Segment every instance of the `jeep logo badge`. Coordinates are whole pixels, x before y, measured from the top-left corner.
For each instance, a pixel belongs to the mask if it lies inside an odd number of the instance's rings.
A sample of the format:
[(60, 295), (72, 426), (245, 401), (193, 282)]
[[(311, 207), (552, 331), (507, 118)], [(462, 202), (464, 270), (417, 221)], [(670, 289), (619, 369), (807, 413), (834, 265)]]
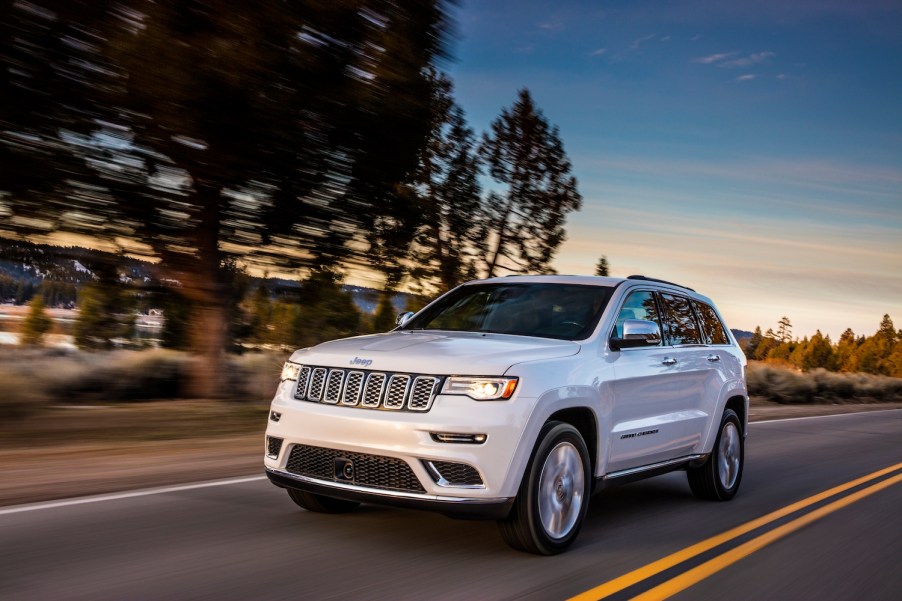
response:
[(372, 364), (373, 360), (369, 359), (360, 358), (355, 356), (349, 363), (350, 365), (355, 366), (353, 365), (361, 366), (365, 368)]

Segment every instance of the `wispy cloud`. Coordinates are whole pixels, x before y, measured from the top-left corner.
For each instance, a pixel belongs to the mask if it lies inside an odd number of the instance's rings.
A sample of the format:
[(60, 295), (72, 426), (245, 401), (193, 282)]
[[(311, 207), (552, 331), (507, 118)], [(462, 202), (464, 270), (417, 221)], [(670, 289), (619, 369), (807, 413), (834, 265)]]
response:
[(607, 48), (599, 48), (590, 52), (589, 55), (591, 57), (599, 56), (603, 55), (607, 52)]
[(757, 64), (763, 63), (776, 56), (776, 53), (769, 51), (764, 51), (750, 54), (746, 56), (737, 56), (739, 52), (734, 51), (730, 52), (719, 53), (697, 58), (693, 60), (694, 63), (705, 64), (714, 64), (721, 67), (728, 68), (742, 68)]
[(756, 64), (762, 63), (777, 55), (773, 52), (769, 51), (762, 51), (764, 52), (754, 53), (748, 56), (726, 61), (720, 64), (722, 66), (731, 68), (736, 67), (745, 67)]
[(642, 44), (655, 38), (658, 34), (650, 34), (636, 39), (630, 44), (629, 49), (635, 50), (639, 48)]
[(707, 56), (694, 59), (693, 62), (701, 64), (713, 64), (720, 63), (725, 60), (739, 53), (734, 51), (733, 52), (719, 53)]
[(551, 20), (539, 23), (539, 28), (546, 31), (555, 32), (560, 31), (564, 29), (564, 23), (558, 20)]
[(735, 78), (735, 81), (740, 82), (751, 81), (757, 78), (755, 74), (745, 74), (739, 76)]

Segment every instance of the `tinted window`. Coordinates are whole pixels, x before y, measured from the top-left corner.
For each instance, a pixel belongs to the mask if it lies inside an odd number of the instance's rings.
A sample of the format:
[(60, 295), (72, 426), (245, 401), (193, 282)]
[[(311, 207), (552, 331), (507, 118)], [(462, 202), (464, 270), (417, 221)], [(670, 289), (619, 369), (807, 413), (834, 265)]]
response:
[(662, 292), (661, 297), (664, 305), (665, 331), (670, 345), (675, 345), (701, 344), (701, 339), (690, 302), (687, 298)]
[(622, 326), (625, 321), (629, 319), (638, 319), (652, 321), (658, 324), (659, 328), (661, 327), (661, 322), (657, 306), (653, 292), (649, 291), (638, 291), (630, 294), (625, 301), (619, 312), (614, 328), (613, 337), (618, 338), (622, 338)]
[(504, 283), (467, 285), (454, 290), (404, 325), (403, 330), (438, 330), (488, 332), (574, 340), (583, 339), (591, 335), (610, 297), (611, 287), (562, 284)]
[(707, 344), (729, 344), (729, 338), (726, 333), (723, 323), (721, 322), (713, 308), (706, 304), (701, 302), (695, 301), (695, 307), (699, 316), (703, 332), (707, 340)]

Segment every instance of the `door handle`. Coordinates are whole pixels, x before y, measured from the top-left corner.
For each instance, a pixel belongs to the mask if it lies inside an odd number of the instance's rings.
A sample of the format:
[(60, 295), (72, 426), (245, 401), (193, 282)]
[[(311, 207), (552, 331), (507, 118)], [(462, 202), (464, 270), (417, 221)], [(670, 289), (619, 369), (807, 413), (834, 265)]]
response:
[(719, 362), (720, 360), (720, 356), (716, 354), (712, 354), (707, 356), (707, 360), (710, 362)]
[(673, 358), (669, 357), (665, 357), (662, 362), (663, 365), (668, 366), (672, 366), (677, 364), (677, 360)]

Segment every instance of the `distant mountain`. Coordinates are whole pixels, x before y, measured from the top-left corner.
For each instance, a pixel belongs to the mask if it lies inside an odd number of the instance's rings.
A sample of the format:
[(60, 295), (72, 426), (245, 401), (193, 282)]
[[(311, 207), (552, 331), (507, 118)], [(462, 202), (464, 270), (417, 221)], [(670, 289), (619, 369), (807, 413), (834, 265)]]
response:
[(731, 331), (738, 342), (744, 339), (752, 338), (754, 332), (745, 331), (743, 330), (731, 329)]

